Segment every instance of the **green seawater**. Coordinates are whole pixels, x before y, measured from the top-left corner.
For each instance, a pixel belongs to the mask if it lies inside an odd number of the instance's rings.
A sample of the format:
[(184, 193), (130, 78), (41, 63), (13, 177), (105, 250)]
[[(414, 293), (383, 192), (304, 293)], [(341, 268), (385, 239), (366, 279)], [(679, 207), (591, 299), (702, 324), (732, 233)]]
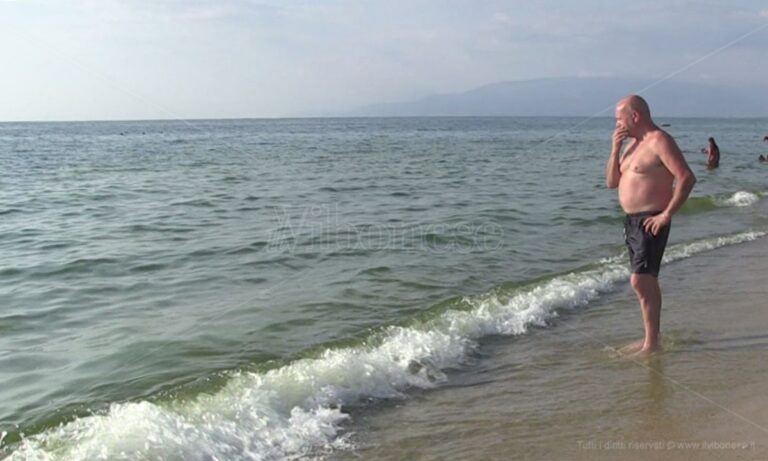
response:
[[(132, 402), (171, 405), (222, 392), (238, 373), (278, 371), (300, 359), (322, 358), (325, 351), (370, 346), (392, 326), (429, 325), (448, 311), (469, 312), (477, 304), (466, 299), (507, 299), (529, 286), (575, 271), (587, 270), (623, 253), (621, 215), (615, 192), (605, 188), (604, 175), (613, 119), (475, 117), (471, 118), (393, 118), (48, 123), (0, 123), (0, 434), (9, 454), (22, 439), (92, 415), (111, 414), (111, 405)], [(768, 120), (742, 119), (664, 119), (699, 179), (690, 201), (675, 219), (670, 243), (682, 243), (768, 228), (762, 209), (768, 189), (768, 167), (756, 161), (768, 148), (761, 140)], [(722, 151), (721, 168), (710, 172), (700, 151), (709, 136), (715, 136)]]

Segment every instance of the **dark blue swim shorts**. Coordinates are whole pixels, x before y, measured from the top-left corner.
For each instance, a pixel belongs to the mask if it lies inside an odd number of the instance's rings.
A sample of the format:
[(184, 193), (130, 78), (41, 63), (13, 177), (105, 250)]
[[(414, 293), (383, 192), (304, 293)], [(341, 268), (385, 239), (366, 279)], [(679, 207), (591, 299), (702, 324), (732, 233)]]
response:
[(643, 223), (646, 218), (659, 214), (661, 211), (654, 211), (626, 215), (624, 227), (625, 242), (628, 248), (631, 268), (633, 273), (648, 274), (658, 277), (661, 263), (664, 252), (668, 239), (671, 223), (659, 230), (659, 233), (655, 236), (645, 230)]

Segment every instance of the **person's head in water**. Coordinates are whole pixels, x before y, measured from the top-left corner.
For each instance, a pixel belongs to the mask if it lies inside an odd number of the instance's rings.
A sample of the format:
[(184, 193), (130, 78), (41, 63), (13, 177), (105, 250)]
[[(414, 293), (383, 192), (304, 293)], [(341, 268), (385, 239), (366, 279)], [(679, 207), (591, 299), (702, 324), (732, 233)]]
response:
[(766, 161), (766, 157), (762, 155), (759, 156), (759, 160), (760, 162), (764, 162)]
[(615, 114), (617, 125), (626, 128), (628, 135), (635, 138), (641, 136), (649, 129), (654, 126), (651, 116), (649, 107), (646, 101), (641, 97), (637, 95), (630, 95), (620, 100), (616, 105)]

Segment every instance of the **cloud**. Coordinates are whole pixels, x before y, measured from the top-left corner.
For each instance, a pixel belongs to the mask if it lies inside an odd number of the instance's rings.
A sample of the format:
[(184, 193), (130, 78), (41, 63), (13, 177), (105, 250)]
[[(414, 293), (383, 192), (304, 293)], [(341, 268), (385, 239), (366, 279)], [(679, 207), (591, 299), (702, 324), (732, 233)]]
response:
[(187, 8), (181, 11), (180, 16), (187, 19), (196, 20), (208, 20), (224, 18), (235, 14), (235, 9), (230, 6), (217, 4), (219, 5), (204, 5), (187, 7)]
[[(42, 114), (90, 111), (84, 101), (92, 94), (93, 78), (78, 72), (61, 73), (73, 65), (57, 58), (48, 42), (68, 52), (88, 68), (110, 76), (122, 86), (182, 113), (199, 116), (268, 116), (336, 109), (379, 101), (407, 99), (425, 94), (462, 91), (496, 81), (558, 76), (595, 76), (628, 75), (644, 78), (659, 78), (696, 61), (685, 77), (694, 80), (734, 83), (756, 81), (766, 76), (765, 45), (761, 40), (745, 40), (709, 56), (714, 51), (767, 21), (768, 10), (763, 0), (745, 0), (736, 7), (729, 3), (686, 0), (619, 3), (606, 9), (604, 0), (525, 2), (504, 0), (435, 2), (431, 0), (131, 0), (0, 1), (0, 46), (31, 34), (44, 46), (23, 42), (6, 47), (5, 61), (15, 63), (13, 72), (0, 73), (0, 118), (12, 118), (40, 88), (59, 88), (30, 109)], [(124, 95), (103, 98), (102, 112), (124, 116)], [(149, 109), (133, 118), (160, 116)], [(32, 7), (44, 2), (46, 9)]]
[(74, 4), (80, 6), (80, 11), (84, 14), (100, 15), (111, 19), (111, 22), (127, 22), (134, 18), (142, 21), (157, 22), (168, 20), (204, 21), (220, 19), (234, 16), (249, 7), (241, 0), (223, 0), (219, 1), (209, 0), (157, 0), (153, 1), (141, 0), (74, 0)]
[(495, 21), (504, 24), (512, 24), (512, 18), (507, 14), (502, 12), (498, 12), (493, 15), (495, 16), (494, 17)]

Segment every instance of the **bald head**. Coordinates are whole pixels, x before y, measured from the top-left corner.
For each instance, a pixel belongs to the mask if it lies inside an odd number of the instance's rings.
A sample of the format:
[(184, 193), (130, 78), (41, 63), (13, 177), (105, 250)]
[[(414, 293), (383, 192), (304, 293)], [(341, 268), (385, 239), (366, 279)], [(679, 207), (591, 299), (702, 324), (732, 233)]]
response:
[(617, 125), (624, 126), (627, 130), (629, 135), (633, 137), (637, 137), (648, 130), (654, 127), (648, 103), (641, 97), (637, 95), (630, 95), (621, 99), (616, 106), (616, 115)]
[(651, 118), (650, 109), (647, 102), (641, 97), (637, 95), (630, 95), (621, 99), (617, 105), (617, 109), (622, 106), (630, 111), (638, 112), (644, 119), (650, 120)]

